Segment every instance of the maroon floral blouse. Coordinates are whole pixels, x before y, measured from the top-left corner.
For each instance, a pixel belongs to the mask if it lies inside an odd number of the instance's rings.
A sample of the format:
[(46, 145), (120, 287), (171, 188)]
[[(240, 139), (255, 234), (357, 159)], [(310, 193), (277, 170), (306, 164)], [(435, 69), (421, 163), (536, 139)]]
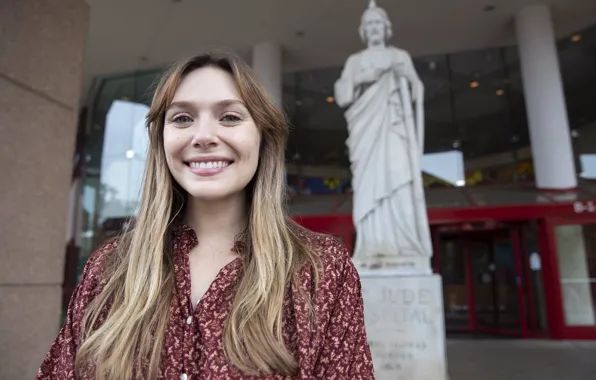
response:
[[(189, 251), (198, 244), (194, 231), (189, 226), (176, 226), (172, 232), (173, 256), (176, 285), (176, 295), (172, 301), (164, 348), (162, 354), (159, 379), (168, 379), (373, 379), (373, 365), (364, 327), (363, 306), (360, 282), (357, 272), (346, 249), (332, 237), (305, 231), (304, 238), (322, 255), (323, 271), (318, 288), (315, 292), (311, 287), (312, 271), (305, 266), (287, 293), (283, 311), (283, 335), (287, 346), (299, 361), (299, 370), (294, 377), (271, 375), (258, 377), (243, 375), (226, 358), (223, 348), (222, 337), (223, 329), (233, 298), (236, 283), (242, 271), (243, 263), (241, 258), (234, 260), (221, 270), (193, 312), (190, 293)], [(99, 279), (104, 257), (114, 249), (116, 242), (112, 241), (103, 246), (90, 257), (84, 269), (83, 276), (70, 301), (66, 322), (50, 349), (38, 372), (37, 379), (75, 379), (74, 361), (79, 341), (80, 324), (87, 305), (98, 292)], [(304, 298), (295, 296), (300, 289), (312, 294), (315, 313), (315, 323), (309, 328), (306, 304), (300, 301)], [(93, 374), (85, 374), (82, 379), (93, 379)]]

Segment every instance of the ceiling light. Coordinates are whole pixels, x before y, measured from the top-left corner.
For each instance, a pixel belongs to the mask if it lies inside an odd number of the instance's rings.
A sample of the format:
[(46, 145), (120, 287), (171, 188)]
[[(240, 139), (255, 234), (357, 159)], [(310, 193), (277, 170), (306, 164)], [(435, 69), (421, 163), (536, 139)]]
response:
[(499, 89), (496, 91), (496, 95), (499, 96), (505, 95), (503, 94), (505, 93), (503, 89)]
[(131, 159), (134, 158), (135, 154), (136, 153), (132, 150), (127, 150), (126, 153), (126, 157), (127, 159)]
[(572, 42), (577, 42), (581, 40), (581, 36), (580, 34), (576, 34), (572, 36), (571, 39)]
[(475, 88), (479, 87), (479, 82), (477, 81), (471, 81), (469, 85), (471, 88)]
[(333, 103), (335, 99), (334, 98), (333, 96), (328, 96), (326, 99), (327, 102), (329, 103)]

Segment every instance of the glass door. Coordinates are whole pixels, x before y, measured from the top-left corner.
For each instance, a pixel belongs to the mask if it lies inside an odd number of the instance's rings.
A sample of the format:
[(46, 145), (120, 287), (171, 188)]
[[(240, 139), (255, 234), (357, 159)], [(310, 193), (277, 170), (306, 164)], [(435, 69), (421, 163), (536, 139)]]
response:
[(443, 279), (443, 292), (445, 321), (446, 331), (464, 331), (470, 329), (469, 306), (467, 282), (466, 264), (463, 240), (458, 237), (446, 237), (439, 242), (440, 258), (437, 268)]
[(468, 241), (472, 275), (471, 287), (474, 298), (476, 330), (499, 334), (500, 333), (518, 335), (522, 333), (521, 329), (524, 318), (522, 314), (521, 289), (521, 271), (518, 267), (516, 258), (515, 229), (506, 231), (496, 231), (489, 233), (484, 233), (479, 236), (471, 236)]
[(509, 335), (526, 335), (525, 300), (523, 288), (523, 272), (518, 227), (487, 231), (473, 231), (444, 235), (437, 235), (437, 251), (435, 261), (436, 271), (441, 274), (443, 280), (444, 310), (447, 331), (474, 331), (483, 333)]

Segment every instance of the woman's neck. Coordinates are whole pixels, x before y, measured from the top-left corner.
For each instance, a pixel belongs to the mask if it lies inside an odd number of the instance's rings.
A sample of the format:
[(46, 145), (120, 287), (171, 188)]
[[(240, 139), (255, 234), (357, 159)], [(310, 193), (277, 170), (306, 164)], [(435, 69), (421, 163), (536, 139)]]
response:
[(205, 201), (196, 199), (189, 196), (186, 208), (185, 221), (195, 232), (199, 241), (206, 240), (218, 240), (222, 239), (227, 240), (232, 239), (246, 228), (246, 206), (245, 195), (242, 193), (226, 199), (215, 201)]

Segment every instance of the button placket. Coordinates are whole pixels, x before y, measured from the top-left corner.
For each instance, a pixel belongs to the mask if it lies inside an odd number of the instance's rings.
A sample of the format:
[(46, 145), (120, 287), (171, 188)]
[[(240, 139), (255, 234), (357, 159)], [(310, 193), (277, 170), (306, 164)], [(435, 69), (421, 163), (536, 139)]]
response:
[(193, 328), (193, 334), (191, 338), (194, 350), (194, 355), (193, 360), (194, 368), (199, 372), (199, 363), (201, 359), (200, 357), (202, 353), (200, 349), (201, 343), (201, 317), (202, 311), (201, 304), (201, 300), (196, 302), (193, 318), (195, 321), (194, 325), (197, 328)]
[(192, 307), (188, 307), (188, 312), (187, 317), (184, 321), (184, 333), (183, 348), (184, 352), (183, 357), (183, 365), (182, 372), (183, 372), (180, 376), (180, 380), (187, 380), (191, 378), (188, 374), (193, 372), (192, 366), (194, 359), (192, 354), (194, 346), (193, 331), (193, 311)]

